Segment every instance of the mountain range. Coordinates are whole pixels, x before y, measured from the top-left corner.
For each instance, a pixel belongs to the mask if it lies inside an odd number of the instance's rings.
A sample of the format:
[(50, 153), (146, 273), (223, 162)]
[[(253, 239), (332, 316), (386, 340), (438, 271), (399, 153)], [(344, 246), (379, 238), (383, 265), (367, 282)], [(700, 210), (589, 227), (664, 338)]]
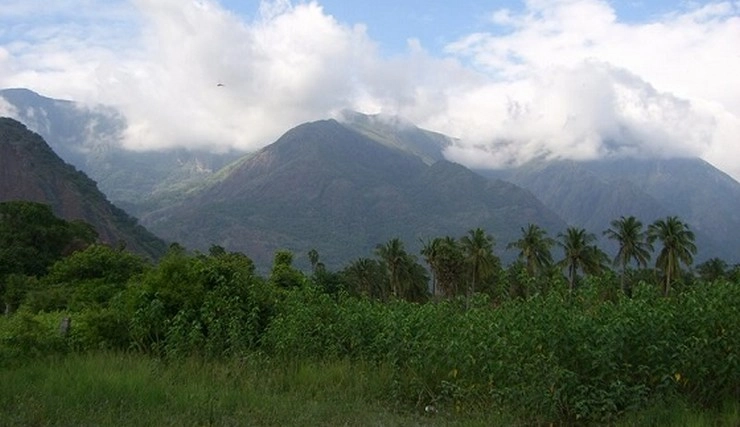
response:
[(112, 202), (138, 217), (146, 212), (172, 203), (186, 197), (189, 192), (196, 189), (218, 170), (242, 156), (242, 152), (213, 153), (201, 150), (176, 149), (157, 151), (134, 151), (125, 149), (121, 144), (127, 124), (125, 118), (113, 108), (97, 105), (86, 105), (70, 101), (47, 98), (27, 89), (18, 88), (0, 90), (0, 96), (10, 108), (5, 114), (21, 122), (40, 135), (60, 157), (93, 179)]
[(49, 204), (56, 215), (68, 220), (78, 219), (90, 223), (98, 233), (100, 241), (117, 246), (121, 245), (150, 258), (157, 258), (163, 254), (166, 249), (166, 243), (138, 224), (136, 220), (114, 205), (99, 191), (94, 181), (59, 158), (39, 135), (30, 131), (21, 123), (9, 118), (0, 118), (0, 201), (23, 200), (45, 203)]
[(475, 227), (482, 227), (503, 243), (514, 239), (520, 228), (533, 221), (550, 230), (561, 229), (565, 224), (528, 192), (508, 182), (487, 179), (457, 164), (442, 160), (429, 165), (418, 156), (394, 146), (383, 144), (334, 119), (302, 124), (289, 131), (275, 142), (233, 166), (225, 178), (178, 205), (144, 216), (146, 226), (163, 237), (203, 249), (213, 242), (247, 253), (259, 264), (268, 263), (274, 250), (284, 247), (303, 255), (315, 247), (329, 266), (339, 266), (355, 258), (370, 255), (375, 245), (399, 236), (414, 252), (420, 248), (420, 240), (447, 235), (458, 237)]
[(487, 176), (506, 180), (526, 188), (568, 223), (578, 225), (598, 234), (610, 226), (610, 221), (621, 215), (633, 215), (646, 224), (673, 214), (689, 224), (696, 235), (699, 259), (717, 257), (737, 262), (740, 256), (740, 185), (732, 178), (700, 158), (647, 159), (616, 158), (587, 161), (560, 160), (556, 161), (534, 161), (513, 169), (480, 172)]
[(50, 100), (25, 89), (0, 91), (17, 118), (44, 136), (61, 156), (94, 178), (112, 201), (140, 217), (141, 223), (161, 237), (203, 251), (213, 244), (247, 253), (259, 265), (268, 265), (274, 249), (288, 248), (303, 258), (309, 249), (317, 249), (326, 265), (337, 267), (357, 257), (371, 255), (374, 246), (396, 236), (402, 238), (412, 252), (419, 250), (421, 240), (446, 235), (459, 237), (471, 228), (482, 227), (496, 238), (498, 253), (508, 262), (516, 255), (504, 250), (505, 245), (519, 237), (520, 228), (531, 222), (540, 225), (553, 236), (569, 225), (583, 227), (598, 236), (620, 215), (634, 215), (647, 224), (667, 215), (677, 215), (697, 233), (698, 261), (717, 256), (731, 263), (740, 262), (740, 183), (700, 159), (610, 159), (594, 161), (537, 160), (506, 170), (472, 170), (445, 160), (444, 150), (457, 142), (450, 137), (421, 129), (399, 117), (344, 112), (339, 119), (305, 123), (290, 130), (272, 144), (255, 153), (210, 154), (181, 149), (142, 153), (125, 150), (120, 144), (125, 122), (113, 109), (82, 107), (69, 101)]

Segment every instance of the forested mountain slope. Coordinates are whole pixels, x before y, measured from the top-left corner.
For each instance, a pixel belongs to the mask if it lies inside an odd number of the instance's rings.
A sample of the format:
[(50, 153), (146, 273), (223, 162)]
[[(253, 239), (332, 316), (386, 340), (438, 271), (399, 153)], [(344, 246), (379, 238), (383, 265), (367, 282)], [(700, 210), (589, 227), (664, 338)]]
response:
[(114, 245), (125, 244), (127, 248), (153, 258), (160, 256), (166, 249), (166, 243), (158, 238), (138, 224), (136, 219), (130, 216), (107, 200), (97, 187), (95, 182), (58, 157), (39, 135), (28, 130), (23, 124), (8, 118), (0, 118), (0, 201), (25, 200), (49, 204), (57, 215), (68, 220), (79, 219), (89, 223), (96, 229), (102, 242)]
[(268, 263), (275, 249), (286, 248), (304, 256), (309, 249), (316, 248), (327, 266), (339, 266), (358, 257), (371, 255), (375, 246), (395, 237), (403, 239), (415, 253), (421, 240), (446, 235), (460, 237), (472, 228), (481, 227), (496, 236), (500, 253), (508, 242), (516, 239), (522, 226), (535, 222), (554, 233), (566, 225), (529, 193), (509, 183), (487, 179), (459, 165), (444, 161), (428, 165), (419, 157), (403, 149), (384, 144), (334, 120), (327, 120), (300, 125), (257, 153), (246, 157), (216, 184), (180, 205), (154, 213), (143, 220), (148, 227), (165, 238), (202, 250), (213, 244), (244, 252), (261, 265)]

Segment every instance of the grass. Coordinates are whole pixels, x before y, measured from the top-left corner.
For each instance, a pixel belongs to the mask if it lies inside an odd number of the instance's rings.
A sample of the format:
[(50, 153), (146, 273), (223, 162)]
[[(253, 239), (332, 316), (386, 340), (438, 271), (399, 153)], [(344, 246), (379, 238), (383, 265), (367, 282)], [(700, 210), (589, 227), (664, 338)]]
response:
[[(178, 426), (201, 425), (237, 426), (376, 426), (459, 425), (463, 426), (518, 425), (514, 418), (494, 412), (462, 415), (447, 412), (443, 409), (438, 414), (426, 414), (422, 408), (404, 407), (393, 402), (389, 392), (393, 379), (390, 369), (353, 362), (335, 362), (277, 363), (259, 355), (246, 359), (223, 362), (203, 362), (195, 359), (170, 363), (138, 354), (110, 353), (92, 353), (29, 361), (21, 366), (0, 369), (0, 425), (53, 425)], [(729, 404), (721, 413), (706, 413), (682, 404), (671, 403), (625, 416), (617, 425), (740, 426), (740, 403)]]
[[(160, 425), (259, 425), (323, 426), (358, 425), (379, 426), (448, 425), (454, 421), (451, 417), (439, 414), (431, 416), (413, 408), (401, 408), (389, 402), (385, 392), (391, 381), (390, 372), (382, 368), (347, 362), (294, 364), (279, 366), (262, 357), (249, 360), (204, 363), (194, 360), (168, 364), (142, 355), (107, 353), (72, 355), (57, 359), (35, 360), (18, 367), (0, 370), (0, 411), (3, 425)], [(484, 425), (483, 420), (467, 418), (455, 420), (459, 424)]]

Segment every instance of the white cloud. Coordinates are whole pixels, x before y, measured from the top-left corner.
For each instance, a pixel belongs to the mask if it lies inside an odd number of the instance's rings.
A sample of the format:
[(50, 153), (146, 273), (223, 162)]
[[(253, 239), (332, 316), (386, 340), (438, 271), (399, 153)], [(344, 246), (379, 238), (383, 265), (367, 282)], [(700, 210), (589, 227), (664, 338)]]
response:
[(328, 112), (348, 103), (353, 75), (353, 62), (369, 45), (362, 28), (351, 28), (338, 23), (314, 3), (292, 6), (281, 1), (278, 8), (264, 6), (261, 18), (248, 24), (209, 1), (195, 2), (140, 0), (136, 5), (147, 19), (142, 43), (145, 48), (141, 58), (131, 62), (126, 69), (110, 68), (99, 77), (112, 83), (103, 96), (123, 107), (130, 122), (129, 145), (141, 148), (179, 144), (208, 146), (227, 145), (243, 149), (255, 149), (270, 142), (290, 127), (304, 121), (327, 117)]
[[(88, 0), (66, 0), (54, 9), (66, 18), (58, 23), (43, 13), (29, 24), (3, 25), (0, 31), (0, 87), (28, 87), (48, 96), (111, 104), (123, 110), (130, 124), (125, 144), (141, 150), (178, 145), (252, 150), (271, 142), (290, 127), (305, 121), (329, 117), (345, 108), (401, 115), (425, 127), (463, 139), (448, 155), (468, 165), (493, 166), (522, 162), (539, 155), (586, 158), (608, 155), (699, 155), (740, 179), (740, 143), (740, 53), (740, 2), (700, 4), (640, 23), (623, 23), (609, 2), (601, 0), (528, 0), (521, 10), (494, 10), (488, 15), (492, 31), (471, 34), (448, 46), (443, 56), (426, 51), (421, 42), (411, 39), (405, 54), (383, 59), (362, 25), (350, 25), (336, 20), (316, 2), (264, 1), (252, 22), (225, 10), (215, 0), (159, 0), (107, 1), (108, 8), (93, 7)], [(23, 0), (10, 0), (0, 13), (0, 24), (21, 22), (16, 17), (34, 15)]]
[[(607, 153), (632, 153), (643, 155), (695, 155), (704, 157), (740, 179), (740, 148), (736, 131), (740, 114), (740, 80), (733, 76), (740, 75), (740, 3), (714, 3), (664, 16), (653, 22), (630, 24), (620, 22), (609, 3), (597, 0), (527, 1), (524, 12), (496, 11), (491, 15), (491, 23), (507, 28), (506, 34), (482, 33), (472, 34), (447, 47), (447, 52), (466, 61), (492, 80), (479, 91), (465, 92), (439, 117), (430, 121), (453, 123), (451, 130), (469, 142), (449, 152), (453, 157), (491, 165), (518, 162), (543, 154), (575, 158), (603, 156)], [(630, 145), (613, 147), (614, 140)], [(491, 140), (508, 140), (504, 146)]]
[(17, 110), (14, 106), (9, 103), (2, 97), (0, 97), (0, 117), (17, 117)]

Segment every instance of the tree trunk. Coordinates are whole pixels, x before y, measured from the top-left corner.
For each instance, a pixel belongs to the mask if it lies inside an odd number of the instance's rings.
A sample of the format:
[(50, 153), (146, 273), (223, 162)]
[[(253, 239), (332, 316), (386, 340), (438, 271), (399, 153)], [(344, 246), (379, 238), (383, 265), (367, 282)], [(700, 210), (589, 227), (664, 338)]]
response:
[(628, 293), (626, 286), (625, 276), (626, 272), (626, 263), (624, 260), (622, 264), (621, 283), (621, 288), (624, 294), (627, 295)]

